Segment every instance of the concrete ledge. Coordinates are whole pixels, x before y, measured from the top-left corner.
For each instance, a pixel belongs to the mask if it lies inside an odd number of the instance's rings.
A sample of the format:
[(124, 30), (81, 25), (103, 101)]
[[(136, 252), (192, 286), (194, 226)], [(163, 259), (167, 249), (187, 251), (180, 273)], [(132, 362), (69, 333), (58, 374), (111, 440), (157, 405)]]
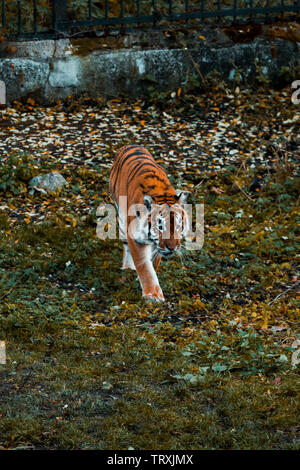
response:
[(54, 41), (34, 41), (14, 43), (14, 54), (9, 56), (7, 44), (0, 47), (0, 79), (6, 83), (8, 102), (19, 98), (34, 97), (38, 102), (49, 103), (68, 97), (86, 94), (93, 97), (128, 95), (132, 97), (138, 97), (146, 94), (150, 75), (154, 80), (159, 91), (174, 90), (181, 86), (188, 75), (196, 73), (193, 61), (197, 64), (204, 76), (213, 71), (218, 71), (225, 81), (232, 81), (237, 73), (241, 73), (247, 80), (251, 80), (257, 71), (257, 66), (275, 84), (284, 66), (292, 72), (298, 65), (299, 43), (277, 38), (271, 40), (264, 34), (245, 44), (235, 44), (221, 31), (205, 32), (205, 40), (200, 39), (199, 32), (193, 32), (187, 39), (185, 36), (173, 37), (169, 42), (165, 37), (153, 36), (156, 47), (150, 47), (145, 38), (134, 35), (117, 38), (86, 38), (75, 40), (66, 39)]
[(49, 64), (43, 62), (39, 62), (28, 59), (15, 58), (13, 59), (0, 59), (0, 79), (5, 82), (6, 86), (7, 99), (8, 103), (14, 99), (17, 99), (28, 95), (37, 94), (37, 96), (46, 98), (42, 91), (45, 90), (48, 80), (50, 69)]

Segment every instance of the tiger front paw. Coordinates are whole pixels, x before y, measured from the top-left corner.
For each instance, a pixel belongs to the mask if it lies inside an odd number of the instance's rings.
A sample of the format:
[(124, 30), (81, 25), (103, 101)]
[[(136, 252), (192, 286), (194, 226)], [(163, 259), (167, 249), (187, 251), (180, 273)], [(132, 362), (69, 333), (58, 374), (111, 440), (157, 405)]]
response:
[(126, 264), (128, 265), (122, 265), (122, 268), (120, 269), (124, 270), (128, 269), (133, 270), (135, 271), (136, 269), (134, 265), (130, 265)]
[(165, 300), (162, 292), (159, 286), (155, 286), (151, 291), (143, 292), (143, 297), (146, 301), (151, 302), (151, 301), (158, 302), (164, 302)]

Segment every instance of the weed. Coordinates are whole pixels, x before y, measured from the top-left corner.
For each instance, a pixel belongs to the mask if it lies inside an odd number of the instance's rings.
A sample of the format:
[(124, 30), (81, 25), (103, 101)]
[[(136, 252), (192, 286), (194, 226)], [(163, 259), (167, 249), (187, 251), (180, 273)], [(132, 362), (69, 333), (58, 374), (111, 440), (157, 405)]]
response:
[(31, 155), (25, 152), (24, 152), (10, 154), (5, 160), (1, 162), (0, 169), (0, 192), (10, 192), (16, 195), (27, 191), (27, 187), (26, 184), (31, 178), (37, 174), (37, 170), (38, 168), (36, 162)]

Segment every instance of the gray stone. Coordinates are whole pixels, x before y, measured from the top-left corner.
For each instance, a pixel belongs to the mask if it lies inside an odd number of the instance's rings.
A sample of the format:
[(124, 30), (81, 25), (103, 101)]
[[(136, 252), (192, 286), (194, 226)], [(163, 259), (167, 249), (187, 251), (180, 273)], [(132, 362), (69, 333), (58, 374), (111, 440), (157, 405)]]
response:
[[(264, 33), (248, 44), (234, 44), (220, 28), (203, 29), (186, 33), (172, 33), (165, 35), (160, 31), (134, 33), (114, 38), (111, 37), (33, 41), (10, 43), (16, 46), (16, 52), (8, 56), (7, 46), (0, 44), (0, 80), (5, 81), (7, 92), (7, 103), (11, 102), (15, 99), (30, 97), (43, 104), (48, 104), (72, 96), (79, 96), (86, 94), (92, 97), (113, 97), (125, 95), (135, 98), (147, 95), (149, 85), (155, 86), (158, 91), (173, 91), (182, 86), (188, 76), (200, 72), (205, 77), (211, 72), (218, 71), (221, 79), (232, 82), (238, 77), (250, 81), (259, 71), (274, 84), (278, 83), (282, 69), (289, 69), (291, 77), (295, 73), (299, 59), (299, 49), (297, 44), (283, 39), (269, 40)], [(272, 54), (272, 48), (276, 50), (276, 55)]]
[(32, 94), (38, 95), (38, 97), (43, 95), (43, 90), (48, 80), (49, 72), (49, 64), (41, 62), (36, 62), (29, 59), (13, 58), (9, 59), (0, 59), (0, 79), (4, 81), (6, 85), (7, 95), (7, 102)]
[(185, 60), (185, 55), (182, 50), (163, 50), (130, 51), (98, 52), (91, 55), (89, 60), (87, 80), (91, 81), (91, 89), (98, 95), (116, 96), (120, 94), (126, 94), (134, 97), (142, 95), (146, 91), (146, 87), (149, 86), (149, 76), (153, 77), (156, 81), (159, 88), (172, 90), (180, 84), (181, 79), (184, 79), (186, 67)]
[(82, 60), (77, 57), (69, 57), (66, 59), (59, 59), (54, 61), (52, 69), (49, 76), (49, 85), (54, 88), (79, 87), (82, 80)]
[(49, 191), (55, 192), (58, 189), (64, 186), (67, 182), (61, 174), (57, 172), (52, 172), (50, 173), (32, 178), (29, 182), (29, 187), (31, 190), (31, 194), (36, 190), (45, 193)]
[(58, 58), (65, 58), (72, 54), (72, 48), (69, 39), (62, 39), (58, 40), (46, 40), (24, 41), (23, 42), (19, 41), (18, 42), (14, 41), (0, 43), (0, 57), (7, 57), (7, 50), (14, 48), (16, 49), (14, 53), (10, 54), (10, 58), (28, 58), (39, 61), (44, 60), (52, 60), (53, 57)]

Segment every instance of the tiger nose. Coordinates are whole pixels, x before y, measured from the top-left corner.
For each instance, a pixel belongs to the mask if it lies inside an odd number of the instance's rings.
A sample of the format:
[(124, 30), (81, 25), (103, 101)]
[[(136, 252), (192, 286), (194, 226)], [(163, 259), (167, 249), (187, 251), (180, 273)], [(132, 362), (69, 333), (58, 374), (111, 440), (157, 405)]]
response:
[(165, 249), (167, 251), (172, 252), (176, 250), (177, 248), (176, 244), (175, 246), (166, 244)]

